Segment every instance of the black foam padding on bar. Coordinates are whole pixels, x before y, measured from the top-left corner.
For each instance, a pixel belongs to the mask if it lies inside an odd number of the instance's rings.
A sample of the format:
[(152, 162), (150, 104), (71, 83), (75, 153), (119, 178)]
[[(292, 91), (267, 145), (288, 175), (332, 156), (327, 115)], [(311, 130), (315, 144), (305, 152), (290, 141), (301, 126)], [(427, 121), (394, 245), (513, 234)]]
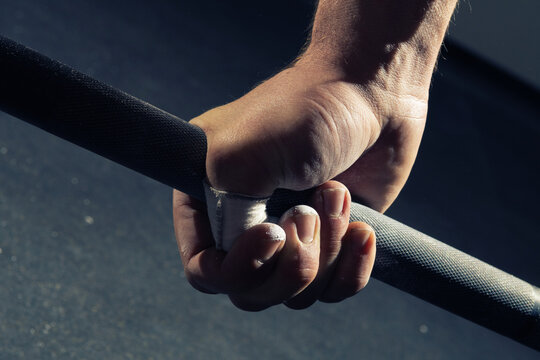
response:
[[(45, 130), (186, 193), (204, 200), (202, 182), (205, 176), (206, 136), (200, 129), (144, 102), (101, 83), (9, 40), (0, 37), (0, 109), (12, 114)], [(540, 351), (540, 303), (538, 289), (527, 283), (362, 205), (353, 203), (351, 207), (351, 221), (364, 221), (373, 227), (377, 236), (377, 256), (373, 272), (373, 277)], [(301, 192), (278, 190), (268, 202), (268, 215), (279, 216), (291, 206), (305, 203), (312, 194), (312, 190)]]
[(206, 137), (201, 129), (134, 97), (113, 88), (5, 38), (0, 37), (0, 109), (71, 142), (170, 186), (179, 188), (200, 199), (204, 199), (202, 181), (205, 175)]

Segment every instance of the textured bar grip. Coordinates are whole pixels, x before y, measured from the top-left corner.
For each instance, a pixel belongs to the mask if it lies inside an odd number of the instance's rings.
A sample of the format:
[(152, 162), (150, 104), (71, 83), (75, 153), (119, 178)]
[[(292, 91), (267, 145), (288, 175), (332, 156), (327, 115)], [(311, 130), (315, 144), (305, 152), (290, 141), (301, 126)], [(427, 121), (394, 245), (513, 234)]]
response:
[[(47, 131), (175, 188), (179, 189), (200, 199), (204, 199), (202, 181), (205, 176), (206, 138), (201, 130), (140, 100), (112, 88), (4, 38), (0, 38), (0, 108)], [(373, 277), (534, 348), (540, 351), (540, 305), (538, 289), (527, 283), (355, 202), (351, 208), (351, 221), (366, 221), (375, 229), (377, 236), (377, 255)], [(293, 205), (305, 203), (313, 191), (297, 192), (277, 190), (268, 203), (268, 214), (278, 216)]]
[(373, 272), (373, 277), (488, 328), (540, 350), (540, 299), (538, 289), (527, 283), (494, 267), (411, 228), (361, 205), (355, 203), (351, 210), (353, 221), (364, 221), (373, 227), (377, 235), (377, 255)]
[(5, 38), (0, 37), (0, 109), (80, 146), (168, 185), (182, 189), (202, 200), (204, 196), (202, 181), (205, 176), (206, 138), (202, 130), (172, 115), (134, 97), (113, 88)]
[[(540, 290), (528, 283), (403, 224), (358, 203), (352, 203), (350, 220), (367, 222), (374, 229), (377, 237), (377, 254), (372, 276), (377, 279), (485, 327), (518, 341), (540, 351)], [(277, 190), (268, 203), (268, 213), (272, 216), (279, 216), (290, 207), (307, 201), (312, 196), (312, 190), (297, 192), (286, 190)]]

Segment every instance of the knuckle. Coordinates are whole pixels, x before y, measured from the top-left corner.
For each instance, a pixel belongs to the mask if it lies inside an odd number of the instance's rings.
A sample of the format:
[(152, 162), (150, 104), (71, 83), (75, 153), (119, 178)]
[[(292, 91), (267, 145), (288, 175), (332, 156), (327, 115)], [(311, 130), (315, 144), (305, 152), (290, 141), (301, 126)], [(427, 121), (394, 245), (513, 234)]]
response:
[(286, 183), (293, 188), (301, 188), (317, 186), (327, 180), (330, 176), (328, 155), (326, 154), (315, 135), (310, 135), (310, 131), (305, 131), (306, 136), (296, 141), (302, 144), (296, 148), (299, 149), (293, 153), (288, 155)]
[[(288, 134), (281, 139), (281, 162), (284, 170), (284, 181), (287, 187), (298, 190), (308, 187), (317, 186), (331, 178), (334, 161), (332, 154), (335, 152), (328, 149), (334, 149), (335, 145), (332, 137), (329, 133), (328, 128), (325, 121), (321, 121), (322, 116), (317, 110), (312, 113), (304, 114), (301, 119), (297, 124), (297, 129)], [(294, 146), (294, 151), (290, 151), (292, 143)]]
[(300, 291), (304, 289), (312, 283), (316, 277), (318, 270), (319, 269), (307, 267), (303, 267), (297, 269), (292, 275), (289, 280), (294, 286), (296, 288)]
[(289, 273), (289, 281), (298, 284), (299, 287), (303, 287), (310, 284), (314, 280), (317, 275), (318, 271), (318, 263), (317, 259), (308, 259), (302, 258), (299, 254), (292, 259), (290, 266), (291, 270)]
[(300, 283), (305, 284), (310, 284), (315, 278), (317, 274), (318, 270), (317, 268), (309, 267), (303, 267), (298, 269), (297, 274), (297, 279)]

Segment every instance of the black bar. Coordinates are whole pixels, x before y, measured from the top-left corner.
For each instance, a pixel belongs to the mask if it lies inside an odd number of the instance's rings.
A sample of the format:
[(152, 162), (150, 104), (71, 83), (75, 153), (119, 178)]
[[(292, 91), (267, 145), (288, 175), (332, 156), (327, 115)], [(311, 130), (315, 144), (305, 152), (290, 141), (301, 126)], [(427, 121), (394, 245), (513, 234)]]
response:
[(200, 199), (204, 199), (202, 181), (205, 176), (206, 138), (202, 130), (166, 112), (136, 98), (102, 83), (33, 51), (8, 39), (0, 37), (0, 109), (62, 138), (168, 185), (182, 189)]
[[(67, 140), (168, 185), (179, 189), (200, 199), (204, 199), (202, 184), (205, 175), (206, 137), (200, 129), (125, 93), (121, 92), (0, 36), (0, 109)], [(537, 288), (432, 238), (361, 205), (354, 203), (351, 208), (351, 221), (365, 221), (375, 229), (377, 236), (377, 257), (373, 273), (374, 277), (400, 289), (540, 351), (540, 296)], [(267, 204), (270, 215), (279, 216), (291, 206), (306, 202), (311, 191), (297, 192), (278, 190)]]

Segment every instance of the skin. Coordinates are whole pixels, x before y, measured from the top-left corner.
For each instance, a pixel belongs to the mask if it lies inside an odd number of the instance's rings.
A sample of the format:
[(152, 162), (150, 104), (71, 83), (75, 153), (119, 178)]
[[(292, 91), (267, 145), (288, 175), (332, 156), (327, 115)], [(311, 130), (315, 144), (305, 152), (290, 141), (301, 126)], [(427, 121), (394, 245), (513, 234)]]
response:
[(175, 190), (173, 197), (173, 213), (177, 242), (187, 278), (194, 287), (204, 292), (228, 294), (233, 304), (242, 309), (254, 311), (283, 303), (294, 309), (305, 308), (316, 301), (337, 302), (355, 294), (367, 284), (375, 258), (375, 233), (366, 223), (349, 223), (351, 194), (374, 209), (383, 212), (391, 205), (403, 187), (415, 160), (426, 120), (429, 85), (440, 47), (456, 1), (452, 0), (321, 0), (318, 5), (309, 44), (295, 63), (233, 102), (206, 112), (191, 122), (204, 130), (208, 139), (207, 178), (214, 188), (250, 195), (269, 196), (277, 187), (298, 190), (319, 187), (310, 203), (317, 214), (288, 211), (278, 223), (287, 236), (281, 240), (275, 240), (276, 224), (259, 224), (242, 234), (228, 254), (215, 249), (204, 204)]

